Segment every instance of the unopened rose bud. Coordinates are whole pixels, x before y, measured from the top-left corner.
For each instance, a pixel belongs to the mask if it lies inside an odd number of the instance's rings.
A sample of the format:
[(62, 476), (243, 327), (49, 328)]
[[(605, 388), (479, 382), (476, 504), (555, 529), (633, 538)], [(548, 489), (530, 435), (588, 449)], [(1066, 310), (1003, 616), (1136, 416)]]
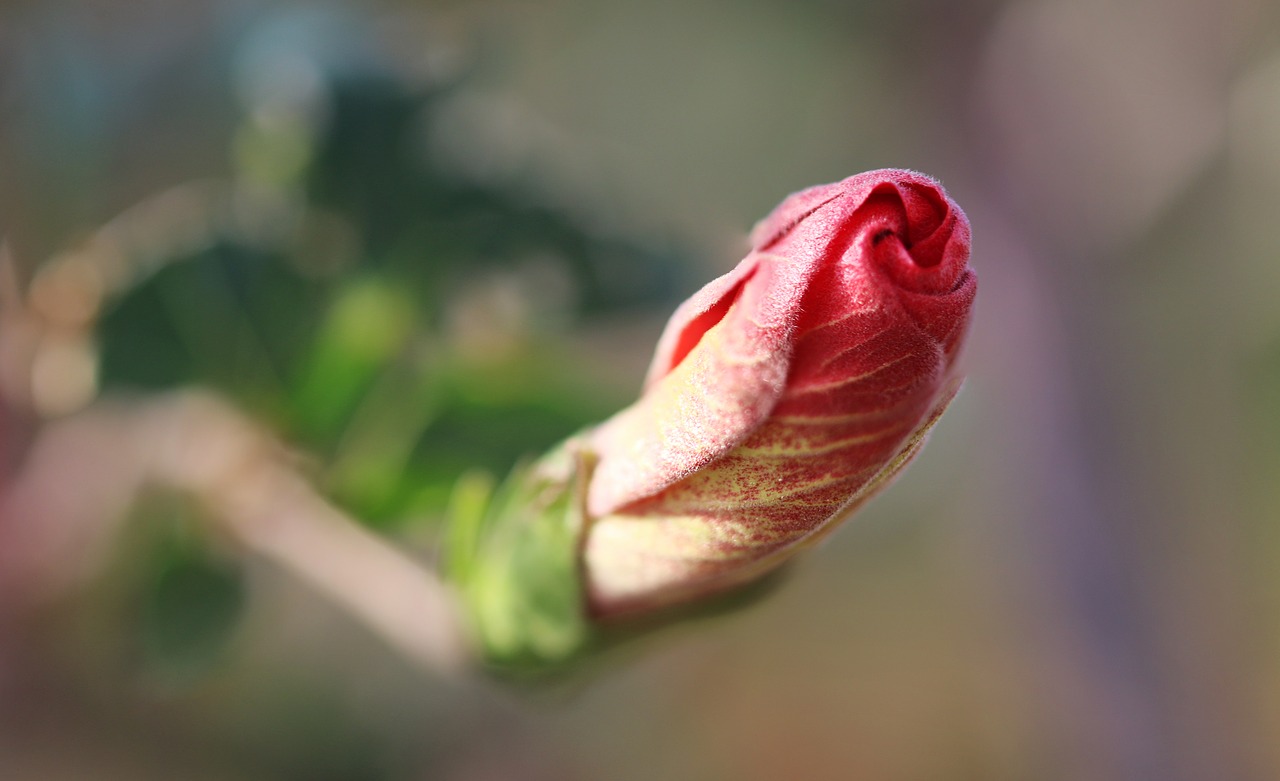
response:
[(588, 491), (585, 572), (590, 610), (599, 618), (631, 613), (697, 598), (755, 579), (828, 531), (896, 473), (919, 448), (925, 432), (955, 392), (959, 381), (954, 365), (977, 286), (968, 264), (970, 236), (966, 217), (933, 180), (912, 172), (885, 169), (806, 190), (788, 198), (752, 232), (753, 249), (734, 270), (706, 286), (678, 309), (662, 335), (641, 400), (588, 435), (589, 446), (599, 460)]
[(514, 476), (484, 515), (455, 525), (451, 564), (487, 657), (506, 665), (553, 665), (588, 647), (603, 623), (697, 601), (758, 579), (825, 534), (901, 470), (960, 385), (955, 360), (967, 327), (977, 280), (968, 265), (970, 238), (968, 220), (934, 180), (913, 172), (882, 169), (793, 194), (753, 230), (751, 251), (734, 270), (707, 285), (676, 311), (660, 340), (642, 395), (635, 404)]

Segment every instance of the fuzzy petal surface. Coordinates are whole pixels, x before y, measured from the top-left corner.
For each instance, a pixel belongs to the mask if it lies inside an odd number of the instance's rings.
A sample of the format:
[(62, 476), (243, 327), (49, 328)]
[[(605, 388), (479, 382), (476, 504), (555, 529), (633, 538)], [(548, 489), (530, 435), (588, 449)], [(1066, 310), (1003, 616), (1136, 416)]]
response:
[(968, 266), (970, 239), (968, 220), (935, 181), (914, 172), (883, 169), (803, 191), (784, 200), (752, 233), (753, 249), (734, 270), (706, 286), (677, 310), (661, 339), (641, 399), (587, 436), (599, 462), (589, 484), (583, 561), (590, 609), (598, 619), (628, 615), (699, 598), (757, 578), (824, 534), (903, 468), (960, 384), (955, 365), (976, 291), (976, 278)]

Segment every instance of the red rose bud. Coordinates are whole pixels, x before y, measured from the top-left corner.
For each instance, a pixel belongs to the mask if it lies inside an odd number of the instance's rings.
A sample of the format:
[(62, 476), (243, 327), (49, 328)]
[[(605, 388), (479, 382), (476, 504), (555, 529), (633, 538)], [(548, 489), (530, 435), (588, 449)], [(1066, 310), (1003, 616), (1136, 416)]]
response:
[(752, 250), (734, 270), (710, 283), (677, 309), (660, 340), (641, 399), (585, 436), (582, 445), (598, 462), (587, 487), (583, 573), (589, 613), (598, 619), (629, 615), (708, 596), (758, 578), (825, 534), (895, 475), (919, 449), (925, 435), (961, 382), (955, 364), (976, 290), (976, 277), (969, 267), (970, 231), (966, 216), (934, 180), (910, 171), (880, 170), (792, 194), (752, 232)]

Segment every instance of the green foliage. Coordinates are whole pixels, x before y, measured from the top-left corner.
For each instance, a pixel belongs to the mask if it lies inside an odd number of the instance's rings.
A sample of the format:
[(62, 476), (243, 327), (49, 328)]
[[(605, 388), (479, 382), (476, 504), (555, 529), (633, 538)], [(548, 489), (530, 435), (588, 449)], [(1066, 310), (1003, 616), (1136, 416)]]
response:
[[(204, 235), (166, 254), (163, 224), (144, 224), (136, 232), (151, 249), (146, 259), (135, 258), (134, 282), (111, 303), (98, 329), (103, 387), (158, 390), (201, 384), (226, 396), (311, 457), (320, 489), (366, 523), (381, 525), (440, 516), (456, 478), (473, 467), (504, 474), (522, 457), (545, 449), (626, 401), (594, 393), (574, 357), (557, 347), (557, 334), (574, 319), (668, 299), (679, 287), (680, 258), (661, 245), (598, 232), (568, 210), (546, 204), (514, 182), (472, 182), (440, 167), (422, 151), (444, 101), (467, 83), (421, 87), (386, 68), (325, 63), (320, 58), (326, 106), (311, 123), (289, 105), (252, 106), (234, 140), (237, 177), (228, 197), (205, 204)], [(244, 214), (244, 197), (265, 192), (270, 214)], [(506, 296), (495, 314), (485, 309), (489, 287)], [(493, 331), (498, 336), (474, 339), (467, 330)], [(560, 288), (559, 296), (544, 296), (539, 284)], [(288, 147), (288, 165), (277, 165), (281, 147)]]
[[(509, 670), (546, 670), (588, 646), (578, 573), (576, 467), (549, 479), (546, 460), (526, 469), (515, 465), (607, 415), (627, 400), (600, 394), (560, 337), (583, 320), (638, 306), (665, 306), (682, 289), (686, 260), (663, 243), (600, 230), (557, 198), (555, 206), (518, 179), (471, 181), (426, 152), (438, 119), (467, 82), (416, 84), (376, 57), (332, 58), (296, 28), (267, 26), (256, 35), (265, 53), (308, 62), (320, 80), (313, 95), (299, 101), (275, 88), (255, 90), (226, 151), (235, 171), (215, 188), (196, 187), (202, 213), (168, 225), (163, 208), (120, 229), (137, 255), (110, 259), (126, 269), (97, 327), (102, 389), (159, 391), (198, 385), (220, 393), (304, 455), (309, 475), (322, 492), (362, 522), (389, 532), (420, 532), (404, 525), (437, 523), (451, 501), (451, 570), (465, 591), (490, 660)], [(191, 539), (158, 547), (141, 600), (139, 635), (146, 659), (160, 669), (196, 674), (214, 661), (233, 632), (246, 594), (238, 572)], [(495, 493), (467, 474), (512, 472), (516, 475)], [(247, 77), (271, 79), (269, 67)]]
[(150, 668), (172, 679), (186, 679), (199, 676), (214, 666), (222, 657), (234, 634), (246, 604), (247, 592), (241, 571), (230, 560), (213, 555), (192, 532), (190, 518), (171, 519), (151, 561), (151, 578), (142, 596), (139, 636), (143, 658)]

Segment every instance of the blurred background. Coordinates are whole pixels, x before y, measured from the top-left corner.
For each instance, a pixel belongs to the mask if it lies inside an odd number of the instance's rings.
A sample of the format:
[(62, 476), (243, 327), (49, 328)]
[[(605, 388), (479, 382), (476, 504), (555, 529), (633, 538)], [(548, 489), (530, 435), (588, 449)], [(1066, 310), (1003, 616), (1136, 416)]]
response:
[[(6, 2), (0, 12), (0, 775), (3, 779), (534, 779), (1203, 780), (1280, 778), (1280, 32), (1280, 7), (1265, 0), (1017, 0), (865, 2), (802, 0), (270, 3), (247, 0)], [(966, 357), (970, 381), (914, 467), (757, 606), (711, 625), (667, 634), (561, 687), (524, 690), (449, 673), (413, 623), (416, 568), (432, 566), (444, 514), (480, 470), (495, 475), (631, 400), (665, 317), (679, 300), (740, 259), (748, 227), (791, 190), (887, 165), (936, 175), (971, 217), (981, 291)]]

